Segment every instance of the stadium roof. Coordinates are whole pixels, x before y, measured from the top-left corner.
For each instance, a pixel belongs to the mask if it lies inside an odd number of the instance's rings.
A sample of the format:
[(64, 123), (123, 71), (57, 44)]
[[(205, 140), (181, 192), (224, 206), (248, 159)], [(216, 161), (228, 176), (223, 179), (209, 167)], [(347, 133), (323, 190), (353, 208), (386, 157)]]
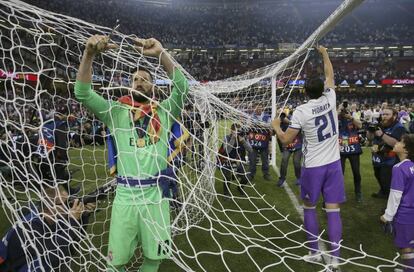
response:
[[(276, 5), (307, 4), (332, 4), (336, 3), (339, 4), (343, 2), (343, 0), (130, 0), (128, 1), (146, 4), (151, 4), (164, 6), (173, 5), (209, 5), (213, 4), (220, 5), (249, 5), (272, 4)], [(364, 2), (379, 4), (384, 3), (389, 3), (391, 0), (365, 0)], [(397, 4), (404, 3), (413, 3), (413, 0), (393, 0), (393, 3)], [(101, 0), (95, 0), (98, 1), (103, 1)]]

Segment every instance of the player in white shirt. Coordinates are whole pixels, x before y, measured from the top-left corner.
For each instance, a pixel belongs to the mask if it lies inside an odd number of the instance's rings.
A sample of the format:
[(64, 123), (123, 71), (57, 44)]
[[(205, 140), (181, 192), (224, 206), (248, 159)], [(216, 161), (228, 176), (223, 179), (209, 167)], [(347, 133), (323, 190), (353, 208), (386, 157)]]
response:
[(325, 83), (319, 78), (308, 79), (304, 90), (311, 100), (306, 103), (297, 107), (293, 114), (289, 128), (284, 133), (280, 127), (280, 118), (275, 118), (272, 122), (272, 126), (283, 145), (289, 144), (301, 130), (303, 134), (303, 164), (301, 180), (301, 196), (304, 203), (304, 223), (311, 252), (305, 259), (311, 261), (321, 261), (321, 253), (318, 246), (319, 229), (316, 208), (321, 192), (324, 199), (328, 222), (328, 235), (331, 242), (332, 268), (338, 268), (339, 244), (342, 237), (342, 225), (339, 204), (345, 202), (344, 181), (341, 167), (338, 137), (338, 116), (336, 108), (336, 98), (333, 68), (326, 49), (319, 45), (318, 49), (324, 61)]

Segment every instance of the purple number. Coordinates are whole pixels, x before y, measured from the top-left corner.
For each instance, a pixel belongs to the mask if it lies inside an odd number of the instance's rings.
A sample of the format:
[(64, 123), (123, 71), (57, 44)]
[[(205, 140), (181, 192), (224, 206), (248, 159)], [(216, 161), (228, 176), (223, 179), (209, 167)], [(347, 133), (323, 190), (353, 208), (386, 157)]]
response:
[[(331, 136), (336, 134), (336, 127), (333, 113), (331, 110), (330, 112), (324, 115), (316, 117), (315, 120), (315, 126), (319, 127), (317, 131), (318, 141), (321, 142), (331, 137)], [(328, 124), (328, 119), (326, 115), (329, 115), (330, 123), (331, 121), (332, 130), (332, 134), (329, 132), (325, 134), (324, 133), (323, 131), (327, 128)]]

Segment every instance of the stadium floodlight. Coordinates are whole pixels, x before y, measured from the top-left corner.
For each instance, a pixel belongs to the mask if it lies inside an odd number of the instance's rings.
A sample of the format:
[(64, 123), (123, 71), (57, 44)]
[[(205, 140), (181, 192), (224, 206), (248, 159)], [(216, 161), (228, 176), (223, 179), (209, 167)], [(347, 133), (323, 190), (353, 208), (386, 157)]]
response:
[(403, 46), (403, 49), (412, 49), (414, 47), (412, 46)]
[(172, 2), (172, 0), (135, 0), (135, 1), (140, 3), (151, 4), (155, 5), (162, 6), (170, 5)]

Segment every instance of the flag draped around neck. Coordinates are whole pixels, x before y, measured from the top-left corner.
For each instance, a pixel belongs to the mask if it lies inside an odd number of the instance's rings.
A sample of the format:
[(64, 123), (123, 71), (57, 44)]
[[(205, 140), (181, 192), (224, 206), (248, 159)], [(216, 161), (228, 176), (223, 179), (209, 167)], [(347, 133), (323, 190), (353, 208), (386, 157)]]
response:
[[(117, 100), (122, 104), (130, 106), (132, 116), (134, 123), (139, 121), (147, 116), (151, 117), (150, 118), (149, 125), (146, 130), (146, 134), (150, 140), (152, 144), (156, 144), (159, 141), (162, 129), (161, 124), (159, 117), (157, 113), (157, 104), (155, 103), (144, 104), (134, 101), (131, 96), (122, 96)], [(108, 128), (107, 133), (106, 140), (108, 148), (108, 164), (110, 171), (110, 175), (115, 175), (116, 171), (117, 155), (116, 144)]]

